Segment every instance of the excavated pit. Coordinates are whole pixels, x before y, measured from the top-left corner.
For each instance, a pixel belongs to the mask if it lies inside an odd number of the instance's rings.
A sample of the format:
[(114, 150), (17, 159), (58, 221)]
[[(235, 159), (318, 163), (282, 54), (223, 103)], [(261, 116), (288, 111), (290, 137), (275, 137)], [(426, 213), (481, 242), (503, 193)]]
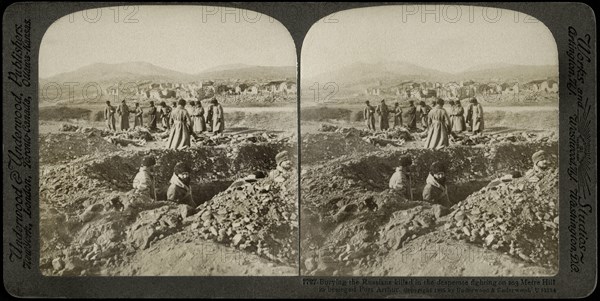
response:
[[(359, 157), (348, 155), (303, 171), (301, 180), (302, 204), (301, 241), (301, 270), (303, 275), (360, 275), (360, 271), (381, 263), (382, 258), (392, 250), (399, 250), (408, 242), (433, 231), (445, 231), (439, 227), (448, 222), (444, 215), (457, 210), (453, 206), (448, 212), (440, 212), (441, 208), (422, 201), (421, 193), (427, 176), (430, 164), (435, 161), (445, 162), (448, 168), (448, 181), (450, 201), (458, 205), (468, 197), (486, 187), (492, 180), (515, 171), (525, 173), (532, 166), (531, 155), (538, 150), (545, 150), (557, 162), (558, 145), (557, 141), (543, 142), (503, 144), (471, 147), (455, 146), (439, 151), (415, 149), (370, 152)], [(389, 179), (397, 166), (400, 157), (407, 154), (411, 155), (413, 162), (412, 170), (414, 191), (413, 200), (406, 199), (387, 188)]]
[[(222, 203), (227, 201), (223, 193), (233, 181), (255, 171), (268, 172), (276, 167), (275, 155), (284, 149), (294, 156), (295, 148), (287, 143), (246, 143), (233, 147), (202, 147), (179, 151), (160, 149), (137, 151), (123, 151), (106, 156), (98, 154), (88, 155), (65, 164), (45, 166), (40, 169), (40, 202), (41, 270), (44, 275), (89, 275), (112, 274), (111, 270), (117, 269), (136, 253), (144, 249), (157, 240), (181, 231), (200, 216), (190, 217), (197, 210), (166, 201), (166, 192), (175, 164), (180, 161), (187, 162), (192, 167), (192, 185), (194, 200), (203, 207), (209, 205), (213, 197), (220, 195)], [(131, 183), (141, 164), (142, 157), (153, 154), (157, 160), (155, 171), (157, 194), (157, 201), (134, 194), (131, 190)], [(147, 230), (152, 233), (139, 233)]]

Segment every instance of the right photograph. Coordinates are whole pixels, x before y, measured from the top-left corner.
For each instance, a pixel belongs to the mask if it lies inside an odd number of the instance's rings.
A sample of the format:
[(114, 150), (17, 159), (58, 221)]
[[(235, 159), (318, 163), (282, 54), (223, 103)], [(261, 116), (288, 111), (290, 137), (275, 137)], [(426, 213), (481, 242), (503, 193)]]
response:
[(314, 24), (303, 42), (301, 60), (301, 178), (300, 269), (303, 276), (550, 276), (558, 273), (558, 127), (559, 123), (558, 54), (555, 40), (546, 26), (538, 20), (520, 12), (486, 7), (451, 5), (396, 5), (346, 10), (331, 15)]

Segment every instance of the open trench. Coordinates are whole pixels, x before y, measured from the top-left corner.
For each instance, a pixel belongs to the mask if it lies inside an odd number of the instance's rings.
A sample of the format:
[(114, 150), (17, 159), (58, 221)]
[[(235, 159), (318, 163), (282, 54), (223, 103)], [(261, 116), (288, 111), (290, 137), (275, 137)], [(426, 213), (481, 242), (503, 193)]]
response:
[[(275, 168), (275, 156), (279, 151), (287, 150), (293, 155), (295, 148), (283, 143), (253, 143), (224, 148), (216, 147), (202, 147), (179, 151), (160, 149), (137, 151), (123, 151), (106, 156), (93, 154), (72, 161), (66, 164), (45, 166), (40, 169), (40, 222), (41, 253), (40, 268), (44, 275), (98, 275), (121, 266), (134, 254), (160, 239), (178, 232), (192, 222), (190, 215), (197, 211), (166, 201), (166, 192), (175, 164), (180, 161), (188, 163), (192, 169), (192, 185), (194, 201), (198, 204), (210, 204), (212, 198), (227, 189), (232, 182), (254, 171), (268, 171)], [(131, 183), (141, 164), (142, 158), (152, 154), (157, 160), (155, 171), (157, 194), (157, 201), (134, 194), (131, 190)]]
[[(392, 250), (399, 250), (410, 241), (433, 231), (438, 231), (447, 220), (441, 208), (422, 201), (421, 195), (431, 162), (440, 161), (446, 163), (450, 201), (456, 204), (489, 184), (491, 180), (514, 171), (525, 173), (532, 166), (531, 155), (538, 150), (544, 150), (556, 158), (558, 151), (558, 142), (537, 142), (533, 143), (518, 143), (476, 147), (457, 146), (438, 151), (423, 149), (411, 149), (392, 151), (378, 151), (355, 157), (346, 156), (303, 171), (301, 182), (302, 207), (301, 238), (301, 270), (303, 275), (357, 275), (357, 271), (379, 264), (384, 256)], [(400, 157), (408, 154), (413, 158), (412, 179), (414, 191), (412, 200), (400, 196), (387, 188), (389, 179), (398, 165)]]

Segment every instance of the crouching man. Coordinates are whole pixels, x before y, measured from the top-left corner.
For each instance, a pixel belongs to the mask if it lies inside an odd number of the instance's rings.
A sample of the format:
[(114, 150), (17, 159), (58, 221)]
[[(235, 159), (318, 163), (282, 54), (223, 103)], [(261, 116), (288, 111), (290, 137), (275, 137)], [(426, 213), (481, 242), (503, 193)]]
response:
[(548, 156), (545, 151), (541, 150), (532, 155), (533, 168), (527, 171), (526, 176), (529, 182), (535, 183), (539, 181), (544, 175), (548, 173), (547, 171), (549, 170), (551, 165), (549, 159), (548, 161)]
[(276, 169), (271, 171), (269, 175), (275, 182), (280, 183), (284, 181), (289, 178), (292, 165), (287, 151), (282, 151), (276, 155), (276, 162), (277, 166)]
[(156, 159), (152, 156), (148, 156), (143, 158), (141, 166), (133, 181), (133, 187), (136, 193), (148, 196), (156, 201), (156, 195), (154, 177), (154, 167), (156, 164)]
[(396, 168), (395, 172), (392, 176), (389, 181), (389, 188), (399, 193), (408, 199), (412, 200), (412, 188), (410, 174), (410, 167), (412, 164), (412, 158), (409, 156), (405, 156), (400, 159), (400, 166)]
[(190, 174), (191, 170), (189, 166), (182, 162), (180, 162), (175, 165), (173, 174), (170, 180), (170, 185), (167, 191), (167, 200), (173, 202), (180, 204), (186, 204), (195, 209), (196, 205), (193, 199), (192, 192), (190, 184), (191, 180), (191, 176)]
[(443, 206), (449, 208), (453, 205), (449, 199), (446, 183), (446, 174), (445, 176), (446, 169), (444, 165), (440, 162), (435, 162), (430, 166), (430, 171), (426, 180), (426, 184), (423, 190), (423, 200), (432, 204), (438, 204)]

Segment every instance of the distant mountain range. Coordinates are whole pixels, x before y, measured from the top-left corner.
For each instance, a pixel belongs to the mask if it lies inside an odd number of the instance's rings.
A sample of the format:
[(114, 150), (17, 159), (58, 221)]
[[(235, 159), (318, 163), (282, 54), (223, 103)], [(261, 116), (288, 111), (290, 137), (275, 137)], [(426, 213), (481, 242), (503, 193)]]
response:
[(380, 84), (384, 86), (389, 85), (396, 85), (406, 81), (437, 81), (442, 82), (472, 80), (483, 82), (494, 81), (515, 81), (526, 82), (538, 79), (554, 78), (558, 77), (558, 66), (554, 65), (543, 65), (537, 66), (502, 64), (494, 64), (478, 66), (456, 73), (450, 73), (423, 67), (417, 65), (404, 62), (380, 62), (378, 63), (355, 63), (348, 66), (344, 66), (334, 71), (320, 74), (311, 78), (302, 79), (304, 83), (320, 82), (318, 83), (335, 82), (340, 86), (353, 87), (360, 89), (369, 86)]
[(296, 78), (296, 66), (254, 66), (242, 64), (235, 64), (219, 66), (211, 68), (196, 74), (189, 74), (164, 68), (145, 62), (129, 62), (127, 63), (118, 63), (114, 64), (98, 63), (85, 66), (73, 71), (59, 74), (46, 78), (41, 78), (41, 82), (79, 82), (84, 81), (89, 82), (108, 83), (134, 81), (156, 81), (189, 82), (203, 80), (229, 79), (252, 80)]

